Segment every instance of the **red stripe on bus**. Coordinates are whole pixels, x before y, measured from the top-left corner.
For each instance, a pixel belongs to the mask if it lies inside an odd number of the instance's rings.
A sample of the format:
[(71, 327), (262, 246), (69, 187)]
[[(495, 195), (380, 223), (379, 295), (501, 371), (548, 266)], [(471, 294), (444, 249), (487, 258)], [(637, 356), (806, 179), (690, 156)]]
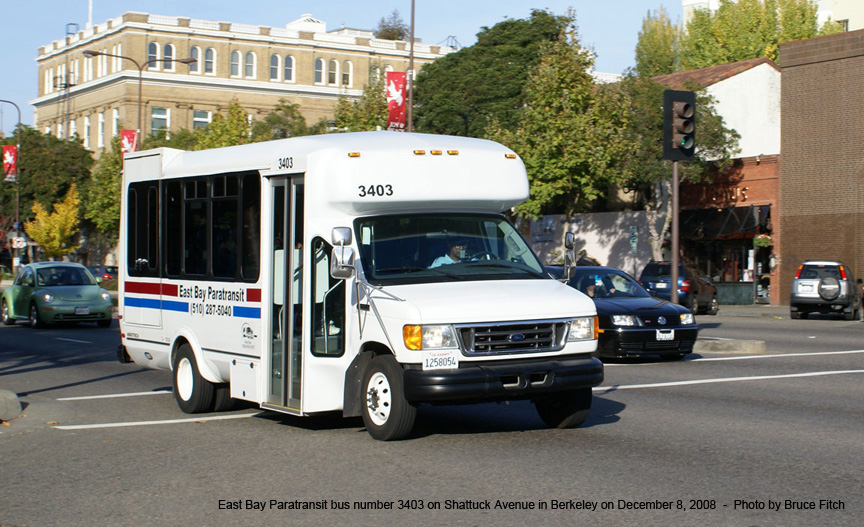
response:
[(262, 289), (247, 289), (247, 302), (261, 302), (261, 297)]
[(178, 297), (178, 286), (174, 284), (144, 283), (145, 282), (125, 282), (124, 289), (125, 293), (158, 295)]

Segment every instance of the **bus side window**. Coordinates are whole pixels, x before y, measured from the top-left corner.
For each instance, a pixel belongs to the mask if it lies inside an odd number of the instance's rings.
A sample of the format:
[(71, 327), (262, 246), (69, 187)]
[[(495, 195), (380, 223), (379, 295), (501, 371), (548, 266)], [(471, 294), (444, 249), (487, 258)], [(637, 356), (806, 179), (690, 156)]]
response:
[(312, 334), (311, 338), (312, 354), (318, 356), (342, 356), (344, 352), (345, 326), (345, 280), (340, 280), (330, 277), (330, 261), (332, 246), (321, 238), (315, 238), (312, 242), (312, 249), (311, 253), (312, 263), (311, 282)]

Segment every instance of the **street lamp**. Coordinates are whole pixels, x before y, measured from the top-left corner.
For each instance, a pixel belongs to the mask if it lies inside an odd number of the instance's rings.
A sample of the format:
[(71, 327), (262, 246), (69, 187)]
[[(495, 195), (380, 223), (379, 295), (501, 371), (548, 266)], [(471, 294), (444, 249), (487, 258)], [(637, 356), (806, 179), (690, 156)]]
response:
[(86, 57), (103, 56), (112, 57), (129, 60), (137, 67), (139, 73), (138, 78), (138, 121), (137, 130), (138, 134), (136, 148), (140, 149), (142, 138), (142, 106), (143, 104), (142, 91), (143, 80), (142, 75), (143, 69), (152, 63), (161, 62), (176, 62), (184, 64), (191, 64), (197, 62), (195, 58), (171, 59), (151, 59), (143, 63), (140, 63), (131, 57), (92, 50), (84, 50), (83, 53)]
[[(18, 123), (16, 131), (17, 152), (16, 152), (18, 168), (15, 181), (16, 185), (16, 199), (15, 222), (15, 230), (16, 238), (19, 237), (20, 232), (19, 203), (19, 195), (21, 168), (20, 160), (21, 154), (21, 111), (19, 106), (11, 100), (0, 100), (0, 103), (6, 103), (11, 104), (16, 108), (18, 115)], [(13, 245), (13, 257), (12, 268), (13, 274), (16, 270), (16, 264), (18, 248)]]

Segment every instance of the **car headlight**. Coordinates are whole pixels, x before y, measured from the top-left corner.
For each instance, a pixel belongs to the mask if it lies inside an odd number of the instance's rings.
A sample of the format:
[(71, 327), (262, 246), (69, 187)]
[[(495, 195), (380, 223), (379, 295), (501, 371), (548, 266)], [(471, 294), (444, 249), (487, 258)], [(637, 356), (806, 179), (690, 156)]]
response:
[(597, 322), (596, 317), (579, 317), (571, 320), (570, 327), (567, 338), (567, 342), (573, 342), (587, 340), (597, 339)]
[(54, 296), (50, 293), (44, 293), (41, 295), (44, 302), (48, 303), (52, 303), (54, 300)]
[(680, 321), (682, 325), (691, 325), (695, 324), (695, 319), (693, 314), (688, 312), (689, 313), (686, 313), (680, 314)]
[(101, 298), (107, 302), (109, 303), (111, 302), (111, 298), (110, 294), (106, 291), (102, 291), (101, 294)]
[(458, 342), (456, 338), (455, 331), (451, 325), (407, 325), (403, 327), (403, 340), (406, 348), (413, 350), (424, 350), (439, 349), (458, 348)]
[(617, 326), (637, 326), (636, 317), (631, 315), (612, 315), (612, 323)]

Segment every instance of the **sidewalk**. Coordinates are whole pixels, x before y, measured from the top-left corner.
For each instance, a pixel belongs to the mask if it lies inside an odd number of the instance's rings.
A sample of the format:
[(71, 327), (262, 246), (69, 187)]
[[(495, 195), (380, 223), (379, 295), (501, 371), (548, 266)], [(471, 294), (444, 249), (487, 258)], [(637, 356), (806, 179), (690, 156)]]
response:
[(726, 305), (720, 304), (719, 309), (718, 316), (758, 317), (783, 318), (790, 318), (790, 309), (788, 305), (775, 305), (763, 304), (741, 305)]

